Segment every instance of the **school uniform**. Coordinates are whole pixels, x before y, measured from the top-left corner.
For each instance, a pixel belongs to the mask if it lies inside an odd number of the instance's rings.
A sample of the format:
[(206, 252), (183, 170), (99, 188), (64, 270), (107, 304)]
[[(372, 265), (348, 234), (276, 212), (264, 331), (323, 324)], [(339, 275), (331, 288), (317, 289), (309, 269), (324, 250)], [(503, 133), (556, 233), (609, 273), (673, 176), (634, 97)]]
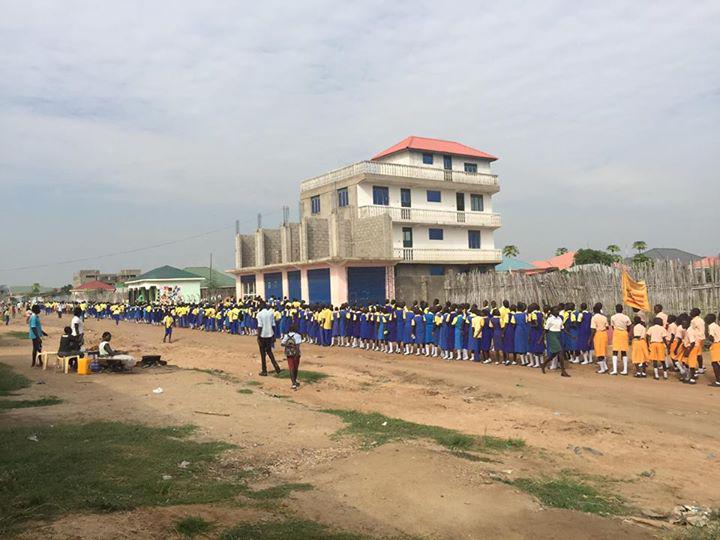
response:
[(628, 329), (632, 323), (629, 317), (623, 313), (615, 313), (610, 319), (610, 323), (613, 329), (612, 346), (613, 352), (622, 352), (627, 353), (629, 349), (629, 338)]
[(590, 320), (590, 326), (591, 330), (595, 330), (595, 334), (593, 340), (593, 345), (595, 356), (598, 358), (603, 358), (607, 356), (608, 334), (608, 329), (609, 325), (608, 318), (604, 315), (600, 313), (595, 313)]
[(668, 332), (663, 325), (653, 325), (646, 331), (650, 341), (649, 346), (649, 353), (648, 360), (655, 362), (664, 362), (666, 355), (666, 341), (668, 337)]
[(633, 333), (632, 352), (631, 361), (635, 366), (646, 363), (649, 357), (646, 335), (647, 334), (645, 326), (639, 323), (633, 326)]
[(527, 312), (519, 312), (514, 315), (515, 326), (514, 335), (514, 352), (518, 354), (525, 354), (528, 352), (529, 336), (529, 330), (527, 322)]
[(720, 363), (720, 326), (715, 321), (708, 326), (708, 336), (711, 338), (712, 342), (710, 350), (711, 361), (715, 363)]

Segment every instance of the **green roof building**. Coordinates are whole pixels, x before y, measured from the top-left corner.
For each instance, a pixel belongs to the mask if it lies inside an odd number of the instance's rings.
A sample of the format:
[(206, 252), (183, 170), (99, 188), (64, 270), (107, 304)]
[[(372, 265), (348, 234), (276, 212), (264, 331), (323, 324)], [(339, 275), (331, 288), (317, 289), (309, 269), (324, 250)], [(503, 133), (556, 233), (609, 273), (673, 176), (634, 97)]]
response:
[(199, 301), (201, 297), (201, 288), (204, 278), (200, 276), (175, 267), (165, 265), (146, 272), (130, 280), (126, 280), (125, 285), (128, 290), (130, 303), (155, 302), (185, 302), (190, 303)]

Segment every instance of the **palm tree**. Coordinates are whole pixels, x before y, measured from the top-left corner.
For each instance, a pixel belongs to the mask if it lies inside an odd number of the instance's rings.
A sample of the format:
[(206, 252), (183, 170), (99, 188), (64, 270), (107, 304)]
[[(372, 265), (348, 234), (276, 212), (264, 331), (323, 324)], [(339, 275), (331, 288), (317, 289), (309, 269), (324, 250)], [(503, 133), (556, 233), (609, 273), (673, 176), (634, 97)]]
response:
[(611, 244), (607, 246), (606, 251), (611, 255), (613, 260), (616, 262), (620, 262), (621, 258), (620, 255), (621, 249), (618, 245), (614, 244)]
[(637, 251), (638, 255), (639, 254), (647, 249), (647, 246), (646, 242), (642, 241), (636, 241), (632, 243), (632, 248)]
[(31, 290), (32, 294), (39, 294), (40, 290), (40, 286), (39, 283), (33, 283)]
[(561, 247), (556, 249), (555, 254), (556, 256), (560, 256), (566, 254), (568, 251), (569, 250), (565, 247)]
[(507, 245), (503, 248), (502, 252), (504, 257), (509, 258), (513, 258), (518, 256), (520, 252), (516, 245)]

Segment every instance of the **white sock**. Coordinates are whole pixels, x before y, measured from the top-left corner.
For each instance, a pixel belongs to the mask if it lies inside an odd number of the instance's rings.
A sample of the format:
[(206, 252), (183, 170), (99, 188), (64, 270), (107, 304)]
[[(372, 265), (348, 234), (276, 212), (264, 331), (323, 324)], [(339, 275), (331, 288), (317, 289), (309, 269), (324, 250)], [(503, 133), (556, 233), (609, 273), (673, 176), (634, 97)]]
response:
[(622, 358), (623, 362), (623, 372), (627, 373), (628, 369), (628, 358), (625, 354)]
[(613, 370), (612, 368), (612, 373), (617, 373), (618, 361), (618, 359), (616, 355), (613, 355), (612, 360)]

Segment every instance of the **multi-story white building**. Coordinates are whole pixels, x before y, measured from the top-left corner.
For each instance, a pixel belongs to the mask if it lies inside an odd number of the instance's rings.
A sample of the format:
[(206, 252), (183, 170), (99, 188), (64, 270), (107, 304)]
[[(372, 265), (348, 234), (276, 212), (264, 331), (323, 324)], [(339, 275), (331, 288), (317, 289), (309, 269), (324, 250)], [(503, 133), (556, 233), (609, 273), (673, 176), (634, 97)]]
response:
[(393, 297), (409, 300), (441, 297), (445, 272), (466, 270), (472, 267), (490, 268), (501, 261), (500, 251), (495, 249), (493, 233), (500, 225), (500, 216), (492, 211), (492, 195), (499, 191), (497, 176), (490, 171), (494, 156), (459, 143), (419, 137), (409, 137), (370, 159), (301, 182), (301, 219), (299, 224), (286, 224), (277, 230), (260, 229), (253, 235), (238, 235), (236, 242), (236, 269), (238, 295), (289, 296), (312, 302), (368, 302)]

